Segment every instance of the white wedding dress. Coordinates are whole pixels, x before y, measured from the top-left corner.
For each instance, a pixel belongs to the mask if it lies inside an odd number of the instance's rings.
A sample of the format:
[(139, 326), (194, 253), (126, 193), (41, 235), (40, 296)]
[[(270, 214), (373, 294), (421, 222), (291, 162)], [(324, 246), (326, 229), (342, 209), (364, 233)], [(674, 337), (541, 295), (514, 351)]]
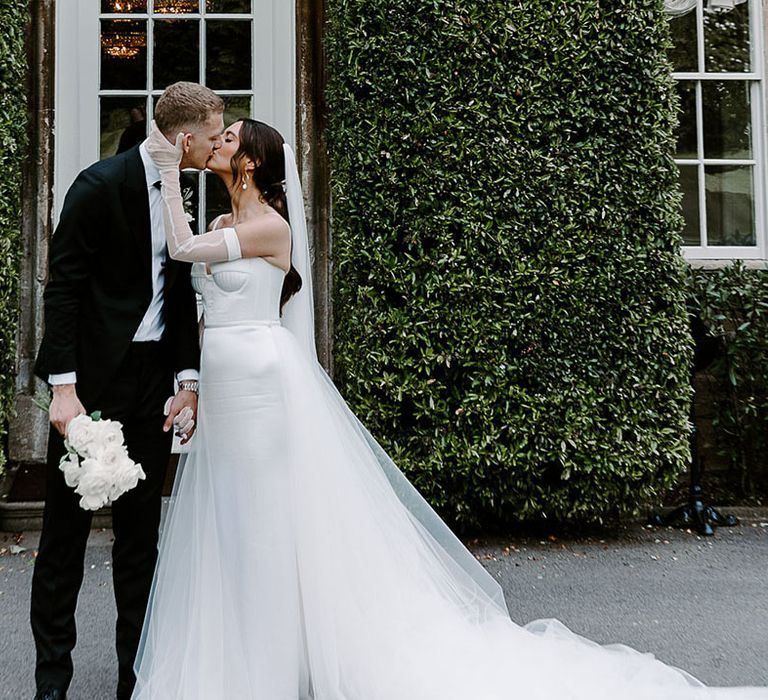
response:
[(284, 272), (260, 258), (213, 264), (211, 275), (196, 263), (192, 282), (202, 295), (205, 315), (198, 431), (176, 481), (170, 512), (163, 527), (160, 556), (137, 668), (138, 682), (134, 698), (145, 700), (601, 700), (701, 698), (768, 698), (767, 689), (705, 689), (688, 675), (625, 647), (603, 648), (577, 636), (555, 621), (539, 621), (522, 628), (511, 621), (496, 583), (448, 532), (435, 529), (436, 516), (416, 496), (349, 410), (318, 363), (309, 358), (291, 332), (281, 326), (278, 305)]
[(278, 311), (284, 272), (261, 258), (242, 259), (193, 267), (193, 284), (202, 296), (205, 319), (197, 432), (188, 455), (182, 459), (161, 536), (160, 553), (136, 665), (136, 700), (768, 700), (767, 688), (711, 689), (684, 673), (625, 646), (602, 647), (576, 635), (555, 620), (536, 621), (521, 628), (510, 619), (500, 587), (435, 514), (350, 411), (317, 360), (314, 346), (310, 265), (300, 186), (292, 152), (285, 146), (288, 207), (292, 224), (292, 259), (304, 282), (303, 290)]

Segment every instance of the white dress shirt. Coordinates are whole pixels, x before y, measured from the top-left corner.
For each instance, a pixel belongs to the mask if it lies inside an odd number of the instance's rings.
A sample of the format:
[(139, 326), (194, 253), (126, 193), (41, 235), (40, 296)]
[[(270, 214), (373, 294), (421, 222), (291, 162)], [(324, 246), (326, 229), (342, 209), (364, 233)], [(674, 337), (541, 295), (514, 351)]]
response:
[[(159, 341), (162, 337), (164, 329), (163, 313), (163, 292), (167, 257), (161, 191), (153, 185), (160, 180), (160, 172), (147, 152), (145, 143), (141, 143), (139, 150), (144, 168), (149, 201), (152, 259), (152, 299), (133, 338), (133, 342)], [(49, 384), (54, 385), (76, 383), (76, 371), (62, 374), (53, 374), (49, 376)], [(191, 369), (187, 369), (177, 373), (177, 379), (198, 379), (198, 371)]]
[(160, 173), (156, 166), (147, 153), (145, 143), (141, 143), (139, 149), (145, 172), (146, 184), (148, 191), (151, 234), (152, 266), (152, 285), (153, 293), (152, 300), (133, 338), (134, 342), (159, 341), (162, 337), (164, 326), (162, 313), (166, 258), (166, 244), (163, 217), (161, 191), (153, 185), (160, 180)]

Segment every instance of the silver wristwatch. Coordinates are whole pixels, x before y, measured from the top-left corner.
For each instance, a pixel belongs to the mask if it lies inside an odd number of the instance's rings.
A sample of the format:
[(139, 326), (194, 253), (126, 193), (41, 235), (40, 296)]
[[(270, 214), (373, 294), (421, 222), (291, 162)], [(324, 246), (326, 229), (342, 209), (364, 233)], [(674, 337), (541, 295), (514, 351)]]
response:
[(187, 379), (185, 380), (178, 380), (178, 387), (180, 391), (188, 391), (193, 393), (198, 394), (199, 388), (199, 384), (198, 380)]

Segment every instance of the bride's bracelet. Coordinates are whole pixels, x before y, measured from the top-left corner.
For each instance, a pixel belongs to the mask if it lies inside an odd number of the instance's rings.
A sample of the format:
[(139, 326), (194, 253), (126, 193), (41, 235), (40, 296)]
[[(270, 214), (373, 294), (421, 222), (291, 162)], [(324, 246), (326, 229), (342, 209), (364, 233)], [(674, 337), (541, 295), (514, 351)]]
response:
[(178, 380), (178, 387), (180, 391), (189, 391), (198, 394), (198, 388), (199, 384), (197, 380)]

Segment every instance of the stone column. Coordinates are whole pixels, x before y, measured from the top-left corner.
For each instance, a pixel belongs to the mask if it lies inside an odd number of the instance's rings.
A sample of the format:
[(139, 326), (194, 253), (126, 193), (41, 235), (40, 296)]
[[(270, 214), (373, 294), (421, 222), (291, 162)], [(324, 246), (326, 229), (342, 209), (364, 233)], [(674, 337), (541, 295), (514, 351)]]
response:
[(326, 67), (323, 46), (323, 36), (326, 13), (325, 0), (296, 0), (296, 19), (297, 83), (296, 87), (297, 161), (302, 180), (313, 264), (316, 336), (318, 355), (321, 363), (331, 375), (333, 370), (332, 349), (332, 270), (330, 216), (329, 172), (325, 136), (326, 117), (325, 88)]
[(55, 7), (54, 0), (39, 0), (29, 4), (30, 24), (27, 55), (30, 69), (26, 88), (29, 107), (29, 151), (23, 174), (22, 239), (23, 248), (20, 270), (20, 309), (17, 342), (17, 388), (16, 415), (10, 421), (9, 454), (11, 463), (31, 463), (44, 461), (47, 446), (48, 420), (46, 415), (31, 402), (41, 384), (33, 375), (33, 364), (41, 337), (43, 317), (42, 295), (47, 273), (48, 245), (51, 229), (53, 170), (53, 140)]

